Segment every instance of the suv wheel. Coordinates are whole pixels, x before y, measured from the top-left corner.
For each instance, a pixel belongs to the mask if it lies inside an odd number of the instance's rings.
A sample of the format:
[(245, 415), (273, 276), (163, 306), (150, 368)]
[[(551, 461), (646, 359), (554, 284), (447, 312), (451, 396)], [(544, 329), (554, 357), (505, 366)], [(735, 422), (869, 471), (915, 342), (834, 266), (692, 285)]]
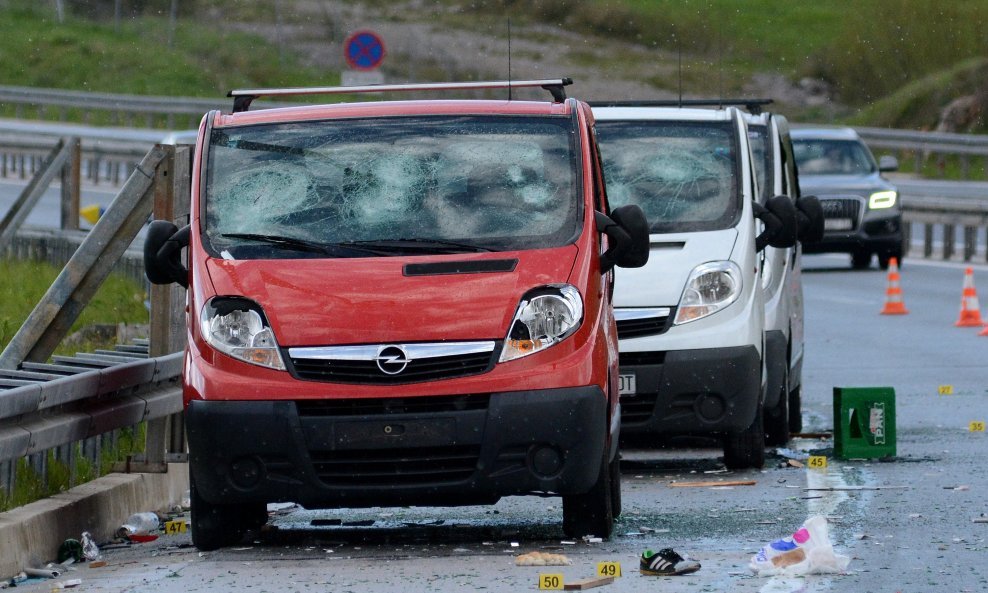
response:
[[(578, 538), (588, 534), (604, 538), (609, 538), (613, 530), (612, 463), (608, 463), (606, 449), (604, 457), (601, 461), (598, 476), (595, 483), (587, 493), (576, 495), (563, 496), (563, 529), (566, 536), (570, 538)], [(619, 462), (615, 459), (614, 464)]]
[(726, 468), (731, 469), (760, 468), (764, 466), (765, 456), (765, 443), (764, 420), (761, 404), (750, 427), (738, 433), (726, 435), (724, 442), (724, 457)]
[(865, 251), (856, 251), (851, 254), (851, 264), (853, 269), (867, 269), (870, 265), (872, 257), (872, 253)]
[(771, 446), (784, 446), (788, 443), (790, 431), (789, 404), (789, 375), (787, 362), (777, 404), (773, 408), (764, 410), (764, 429), (766, 434), (765, 443)]
[(881, 270), (887, 270), (890, 264), (890, 260), (892, 257), (896, 258), (898, 266), (901, 268), (902, 266), (902, 255), (901, 251), (899, 252), (891, 253), (879, 254), (879, 266)]

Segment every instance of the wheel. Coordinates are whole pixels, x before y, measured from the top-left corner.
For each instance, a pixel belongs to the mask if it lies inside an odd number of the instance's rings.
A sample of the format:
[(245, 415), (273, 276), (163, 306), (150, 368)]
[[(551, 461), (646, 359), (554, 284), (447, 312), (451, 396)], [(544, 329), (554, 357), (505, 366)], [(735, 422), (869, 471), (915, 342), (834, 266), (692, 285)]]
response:
[(872, 255), (870, 252), (866, 252), (856, 251), (851, 254), (851, 264), (853, 269), (866, 269), (870, 266)]
[(901, 252), (895, 252), (897, 253), (879, 254), (879, 266), (881, 270), (887, 270), (889, 266), (891, 258), (896, 258), (898, 267), (900, 268), (902, 267), (902, 256)]
[(764, 466), (765, 457), (765, 437), (763, 412), (760, 405), (752, 424), (746, 429), (738, 433), (726, 435), (724, 442), (724, 454), (725, 464), (728, 469), (760, 468)]
[(766, 434), (765, 443), (771, 446), (784, 446), (788, 443), (790, 431), (789, 420), (789, 374), (787, 361), (787, 367), (784, 373), (783, 381), (780, 391), (777, 404), (773, 408), (764, 410), (764, 429)]
[(616, 518), (620, 516), (622, 509), (621, 482), (620, 455), (619, 453), (611, 464), (610, 472), (611, 482), (611, 497), (612, 517)]
[(801, 386), (796, 386), (789, 394), (788, 410), (789, 424), (789, 430), (791, 434), (801, 433), (803, 421), (801, 406)]
[(244, 534), (252, 516), (256, 519), (258, 513), (251, 514), (250, 510), (254, 505), (221, 505), (208, 502), (199, 495), (190, 471), (190, 493), (192, 542), (200, 551), (210, 551), (239, 542)]
[(591, 535), (603, 538), (609, 538), (613, 529), (613, 520), (612, 469), (605, 450), (605, 455), (600, 464), (597, 480), (588, 492), (583, 494), (563, 496), (563, 529), (566, 536), (572, 538), (577, 538), (587, 535)]

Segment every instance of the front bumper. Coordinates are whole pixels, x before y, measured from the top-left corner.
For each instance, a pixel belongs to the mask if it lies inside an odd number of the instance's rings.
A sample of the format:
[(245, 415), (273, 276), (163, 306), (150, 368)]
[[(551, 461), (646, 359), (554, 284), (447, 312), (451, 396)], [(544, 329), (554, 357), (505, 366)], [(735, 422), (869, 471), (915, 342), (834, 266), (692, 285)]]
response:
[(637, 393), (633, 396), (621, 395), (622, 435), (637, 434), (679, 435), (685, 434), (736, 433), (750, 426), (758, 406), (761, 387), (761, 362), (755, 345), (721, 348), (644, 353), (621, 353), (620, 374), (635, 373)]
[(604, 393), (596, 386), (574, 388), (483, 394), (474, 396), (304, 401), (191, 401), (186, 410), (190, 468), (198, 493), (210, 503), (293, 501), (311, 508), (423, 505), (438, 506), (494, 503), (502, 496), (529, 493), (580, 494), (589, 490), (597, 478), (608, 437), (607, 407)]

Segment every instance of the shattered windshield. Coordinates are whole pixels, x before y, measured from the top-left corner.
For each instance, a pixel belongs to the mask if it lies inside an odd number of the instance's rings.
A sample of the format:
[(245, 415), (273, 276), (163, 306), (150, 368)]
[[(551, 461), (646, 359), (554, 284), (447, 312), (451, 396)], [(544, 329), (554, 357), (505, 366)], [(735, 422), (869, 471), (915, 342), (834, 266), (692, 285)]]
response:
[(644, 210), (652, 232), (674, 232), (712, 230), (730, 227), (738, 214), (740, 201), (737, 178), (737, 152), (730, 123), (706, 123), (698, 125), (679, 122), (647, 121), (605, 121), (597, 120), (598, 139), (604, 166), (608, 199), (612, 207), (628, 204), (638, 204)]
[(808, 175), (866, 175), (877, 170), (872, 157), (859, 142), (847, 140), (823, 140), (793, 139), (793, 149), (799, 172)]
[(313, 121), (214, 129), (211, 134), (204, 207), (206, 238), (214, 253), (237, 259), (279, 257), (352, 257), (431, 252), (462, 252), (543, 248), (567, 244), (577, 235), (580, 210), (570, 118), (476, 117), (457, 116)]

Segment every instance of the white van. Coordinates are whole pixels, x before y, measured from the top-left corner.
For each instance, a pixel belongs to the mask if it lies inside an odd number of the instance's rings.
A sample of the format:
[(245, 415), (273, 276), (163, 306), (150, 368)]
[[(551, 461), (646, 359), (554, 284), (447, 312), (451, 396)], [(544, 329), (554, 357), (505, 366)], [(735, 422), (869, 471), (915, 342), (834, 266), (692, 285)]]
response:
[[(778, 326), (776, 311), (788, 287), (771, 279), (781, 280), (798, 232), (797, 214), (791, 197), (760, 194), (745, 116), (738, 108), (696, 109), (637, 103), (594, 107), (608, 195), (613, 204), (637, 204), (644, 209), (650, 225), (650, 258), (645, 268), (618, 271), (614, 302), (620, 340), (620, 373), (623, 434), (704, 434), (722, 437), (726, 465), (731, 468), (762, 467), (765, 443), (764, 410), (777, 408), (782, 386), (769, 368), (767, 357), (778, 345), (766, 345), (766, 304), (773, 308), (772, 323)], [(783, 174), (772, 165), (773, 177)], [(779, 124), (768, 118), (773, 130)]]

